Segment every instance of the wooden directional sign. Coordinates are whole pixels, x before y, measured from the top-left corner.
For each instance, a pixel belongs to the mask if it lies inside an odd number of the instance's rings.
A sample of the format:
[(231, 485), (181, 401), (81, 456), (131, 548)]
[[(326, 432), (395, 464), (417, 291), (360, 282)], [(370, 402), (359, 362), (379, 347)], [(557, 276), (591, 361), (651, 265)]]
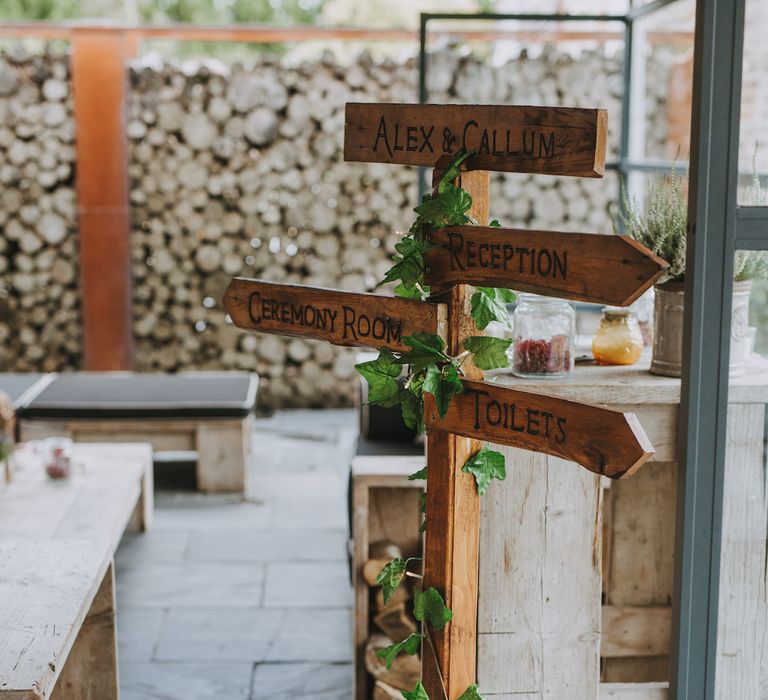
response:
[(476, 381), (463, 380), (465, 392), (453, 398), (445, 418), (439, 419), (433, 396), (425, 393), (425, 421), (428, 427), (473, 438), (545, 453), (576, 462), (594, 473), (616, 479), (629, 476), (654, 454), (654, 450), (641, 425), (633, 414)]
[(502, 287), (597, 303), (626, 306), (634, 302), (664, 273), (669, 264), (628, 236), (538, 231), (471, 226), (456, 226), (435, 231), (430, 239), (434, 247), (425, 255), (425, 280), (428, 284), (465, 283), (488, 287)]
[(442, 156), (455, 154), (461, 150), (474, 153), (471, 169), (591, 177), (602, 177), (604, 170), (607, 124), (606, 110), (591, 109), (523, 106), (347, 103), (346, 108), (344, 152), (344, 160), (434, 166)]
[(445, 337), (446, 305), (376, 295), (268, 282), (244, 278), (234, 278), (227, 288), (223, 304), (236, 326), (261, 332), (308, 337), (326, 340), (336, 345), (384, 347), (394, 351), (409, 351), (402, 338), (418, 332), (437, 334)]

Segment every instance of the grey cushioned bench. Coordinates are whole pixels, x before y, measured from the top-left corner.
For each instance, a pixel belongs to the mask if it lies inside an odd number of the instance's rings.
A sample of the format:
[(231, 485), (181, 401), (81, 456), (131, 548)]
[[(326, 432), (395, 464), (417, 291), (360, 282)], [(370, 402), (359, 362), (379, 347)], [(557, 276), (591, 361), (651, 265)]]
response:
[[(39, 439), (53, 435), (67, 435), (80, 442), (151, 442), (157, 459), (170, 452), (197, 460), (197, 488), (205, 492), (236, 492), (245, 490), (246, 463), (250, 442), (250, 426), (255, 406), (258, 379), (255, 374), (240, 372), (194, 372), (174, 374), (156, 374), (121, 372), (80, 372), (56, 375), (17, 410), (21, 440)], [(0, 375), (0, 390), (3, 390), (3, 375)]]

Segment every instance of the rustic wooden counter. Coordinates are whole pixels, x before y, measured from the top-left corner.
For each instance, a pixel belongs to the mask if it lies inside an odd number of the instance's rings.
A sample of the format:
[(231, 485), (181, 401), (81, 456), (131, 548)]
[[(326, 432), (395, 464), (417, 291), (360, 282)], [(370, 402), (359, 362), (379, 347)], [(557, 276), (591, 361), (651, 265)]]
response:
[[(636, 414), (656, 449), (656, 456), (629, 479), (612, 483), (561, 459), (508, 447), (497, 448), (507, 456), (507, 480), (493, 485), (483, 499), (481, 516), (478, 681), (485, 697), (531, 700), (541, 698), (656, 700), (667, 697), (668, 658), (673, 577), (677, 430), (681, 380), (649, 375), (646, 361), (631, 368), (579, 366), (568, 380), (530, 381), (499, 374), (486, 379), (529, 391), (603, 405)], [(763, 633), (768, 617), (765, 584), (766, 540), (766, 486), (764, 474), (764, 405), (768, 400), (768, 361), (755, 359), (745, 375), (730, 381), (719, 635), (718, 696), (747, 700), (760, 697), (761, 679), (768, 675), (761, 665), (767, 646)]]

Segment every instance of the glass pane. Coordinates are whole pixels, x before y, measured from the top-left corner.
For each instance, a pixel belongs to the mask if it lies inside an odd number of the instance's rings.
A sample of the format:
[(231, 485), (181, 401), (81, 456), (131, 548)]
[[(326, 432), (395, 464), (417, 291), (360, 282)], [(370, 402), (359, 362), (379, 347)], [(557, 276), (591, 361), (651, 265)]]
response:
[(766, 498), (765, 421), (765, 405), (768, 401), (768, 286), (765, 276), (768, 271), (768, 252), (740, 251), (736, 255), (730, 342), (731, 349), (729, 398), (724, 483), (716, 687), (718, 700), (750, 700), (765, 697), (764, 692), (768, 678), (768, 637), (765, 633), (768, 622), (768, 602), (766, 598), (766, 581), (768, 502)]
[(768, 29), (768, 4), (763, 0), (746, 0), (746, 22), (745, 27), (739, 160), (740, 182), (739, 203), (746, 206), (768, 205), (768, 198), (765, 187), (768, 182), (768, 131), (765, 126), (768, 122), (768, 43), (764, 40)]

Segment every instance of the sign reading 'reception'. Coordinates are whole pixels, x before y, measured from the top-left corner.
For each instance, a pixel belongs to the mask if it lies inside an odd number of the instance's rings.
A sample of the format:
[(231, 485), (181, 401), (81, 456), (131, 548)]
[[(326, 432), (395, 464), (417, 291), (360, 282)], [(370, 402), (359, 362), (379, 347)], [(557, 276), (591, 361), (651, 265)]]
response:
[(669, 265), (636, 241), (626, 236), (524, 230), (471, 226), (458, 226), (437, 230), (429, 237), (433, 247), (425, 254), (425, 281), (430, 284), (462, 283), (488, 287), (508, 288), (596, 303), (624, 306), (631, 304), (656, 282)]
[(410, 349), (403, 342), (404, 338), (415, 333), (424, 332), (445, 336), (447, 310), (445, 305), (376, 295), (268, 282), (244, 278), (234, 278), (227, 289), (224, 298), (224, 306), (237, 327), (256, 331), (307, 337), (326, 340), (336, 345), (387, 348), (393, 351), (405, 352)]
[(444, 420), (439, 418), (433, 396), (425, 393), (425, 420), (427, 427), (486, 441), (544, 453), (576, 462), (594, 473), (616, 479), (629, 476), (655, 453), (652, 445), (634, 414), (475, 381), (463, 380), (464, 393), (453, 397)]
[(471, 169), (591, 177), (601, 177), (604, 173), (607, 121), (606, 110), (592, 109), (520, 106), (348, 103), (346, 107), (344, 153), (344, 160), (432, 166), (442, 157), (454, 155), (462, 150), (472, 153)]

